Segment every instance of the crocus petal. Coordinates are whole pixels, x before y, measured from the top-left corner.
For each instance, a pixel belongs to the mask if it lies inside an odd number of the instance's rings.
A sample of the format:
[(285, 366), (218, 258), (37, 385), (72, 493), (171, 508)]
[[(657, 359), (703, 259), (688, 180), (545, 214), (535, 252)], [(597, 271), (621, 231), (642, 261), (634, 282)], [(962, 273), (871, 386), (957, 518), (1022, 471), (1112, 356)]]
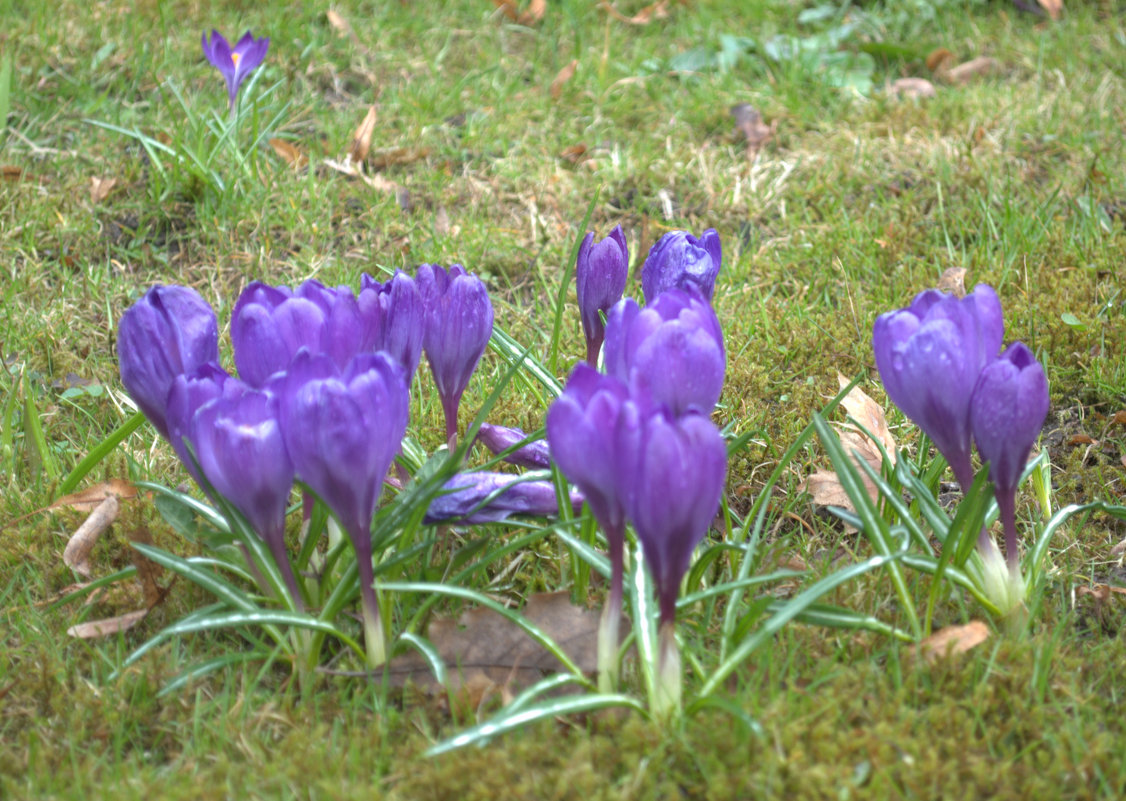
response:
[(719, 237), (715, 229), (707, 229), (699, 239), (685, 231), (673, 231), (666, 234), (653, 245), (643, 266), (641, 275), (643, 292), (647, 303), (651, 303), (665, 291), (675, 288), (694, 292), (709, 303), (713, 295), (715, 282), (722, 265), (722, 251)]
[(588, 362), (595, 365), (604, 334), (604, 326), (600, 313), (605, 313), (622, 298), (628, 276), (629, 254), (624, 234), (620, 225), (614, 228), (607, 237), (595, 243), (593, 233), (588, 233), (581, 244), (577, 257), (576, 270), (577, 298), (588, 351)]
[[(502, 453), (528, 438), (527, 433), (518, 428), (498, 426), (483, 422), (476, 437), (494, 454)], [(545, 440), (536, 440), (520, 447), (505, 456), (503, 460), (516, 465), (536, 469), (542, 469), (550, 467), (550, 448)]]
[[(460, 473), (444, 485), (444, 493), (432, 501), (424, 519), (427, 524), (455, 521), (470, 525), (499, 522), (514, 514), (542, 517), (558, 515), (559, 509), (555, 488), (551, 481), (543, 480), (529, 480), (517, 475), (481, 471)], [(572, 506), (576, 509), (581, 506), (582, 496), (572, 495)]]

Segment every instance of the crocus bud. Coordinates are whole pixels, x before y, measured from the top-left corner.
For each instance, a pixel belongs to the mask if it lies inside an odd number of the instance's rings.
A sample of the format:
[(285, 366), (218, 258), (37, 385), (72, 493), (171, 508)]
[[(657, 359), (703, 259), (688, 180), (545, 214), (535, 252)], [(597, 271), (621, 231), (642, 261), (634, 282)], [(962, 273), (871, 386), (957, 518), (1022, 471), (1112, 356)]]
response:
[[(471, 471), (457, 474), (444, 485), (444, 493), (432, 501), (424, 519), (427, 524), (455, 521), (470, 525), (499, 522), (514, 514), (542, 517), (559, 515), (559, 507), (555, 489), (550, 480), (529, 480), (519, 475), (481, 471)], [(571, 501), (574, 508), (581, 507), (582, 497), (572, 493)]]
[(1016, 565), (1018, 556), (1015, 522), (1015, 497), (1019, 479), (1048, 412), (1049, 396), (1047, 380), (1041, 364), (1024, 344), (1015, 342), (999, 357), (982, 370), (973, 393), (970, 411), (972, 431), (982, 460), (988, 464), (1006, 536), (1006, 556), (1011, 567)]
[(934, 290), (927, 290), (916, 296), (909, 307), (880, 315), (874, 324), (873, 343), (877, 368), (888, 396), (899, 409), (928, 435), (949, 463), (958, 482), (967, 489), (972, 483), (970, 408), (972, 396), (982, 370), (996, 357), (1000, 349), (1004, 329), (1000, 301), (991, 286), (981, 284), (963, 299)]
[(284, 375), (274, 377), (268, 388), (279, 397), (279, 416), (286, 447), (299, 476), (333, 511), (352, 542), (357, 558), (369, 664), (378, 665), (385, 659), (385, 645), (373, 583), (371, 525), (383, 480), (399, 448), (408, 422), (408, 393), (405, 368), (385, 353), (361, 353), (342, 371), (325, 355), (299, 351)]
[(627, 244), (620, 225), (617, 225), (607, 237), (596, 243), (592, 232), (586, 235), (579, 248), (576, 267), (577, 297), (587, 348), (587, 362), (595, 368), (604, 337), (605, 326), (600, 313), (605, 313), (622, 298), (628, 276), (629, 257)]
[(158, 286), (153, 287), (123, 314), (119, 325), (117, 346), (122, 383), (140, 409), (164, 437), (168, 438), (169, 432), (166, 419), (168, 394), (175, 377), (208, 363), (218, 363), (218, 327), (214, 312), (195, 289), (176, 285)]
[(294, 478), (294, 467), (286, 449), (277, 416), (276, 399), (265, 392), (247, 389), (241, 392), (227, 392), (200, 406), (191, 418), (187, 432), (204, 476), (214, 490), (239, 510), (253, 529), (268, 546), (294, 600), (300, 607), (301, 597), (285, 546), (285, 514)]
[(664, 235), (652, 246), (641, 271), (642, 288), (647, 304), (652, 304), (659, 295), (670, 289), (677, 288), (694, 292), (710, 303), (714, 293), (714, 285), (722, 264), (722, 252), (719, 236), (715, 229), (708, 229), (698, 238), (685, 231), (673, 231)]
[(452, 447), (456, 442), (457, 416), (460, 399), (486, 347), (492, 332), (493, 311), (486, 287), (477, 277), (469, 273), (460, 265), (452, 265), (447, 273), (443, 267), (423, 264), (419, 269), (416, 281), (422, 298), (426, 321), (423, 343), (445, 414), (447, 438)]
[(675, 416), (692, 410), (710, 415), (722, 391), (726, 363), (722, 329), (711, 305), (694, 294), (678, 289), (672, 289), (662, 293), (656, 300), (642, 310), (633, 299), (624, 299), (612, 309), (607, 322), (604, 359), (606, 372), (627, 383), (633, 395), (646, 394), (657, 404), (666, 404)]
[[(499, 454), (527, 439), (528, 435), (522, 429), (482, 423), (477, 438), (494, 454)], [(550, 448), (545, 440), (537, 440), (521, 446), (504, 457), (504, 461), (520, 466), (536, 469), (542, 469), (550, 467)]]
[(202, 37), (202, 47), (205, 56), (210, 63), (219, 70), (227, 84), (230, 110), (235, 108), (239, 88), (248, 75), (261, 64), (265, 57), (269, 46), (269, 38), (255, 39), (248, 30), (232, 49), (226, 39), (216, 31), (212, 30), (210, 42), (205, 33)]
[(167, 411), (167, 421), (170, 441), (175, 451), (196, 482), (202, 487), (204, 484), (184, 442), (184, 437), (188, 437), (192, 419), (196, 412), (205, 404), (222, 396), (238, 396), (250, 389), (244, 382), (232, 377), (214, 361), (200, 366), (194, 370), (176, 377), (168, 394)]
[(408, 379), (413, 378), (421, 357), (425, 327), (425, 319), (421, 297), (415, 281), (403, 271), (396, 271), (392, 278), (381, 284), (366, 273), (361, 276), (361, 290), (357, 298), (364, 323), (363, 350), (387, 352), (402, 363), (408, 372)]

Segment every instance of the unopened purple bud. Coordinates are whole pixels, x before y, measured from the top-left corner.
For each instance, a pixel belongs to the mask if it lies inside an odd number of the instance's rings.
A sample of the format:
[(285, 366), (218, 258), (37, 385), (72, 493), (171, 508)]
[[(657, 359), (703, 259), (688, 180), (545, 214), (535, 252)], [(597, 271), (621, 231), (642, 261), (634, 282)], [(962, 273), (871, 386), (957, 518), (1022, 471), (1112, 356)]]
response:
[(381, 284), (365, 273), (361, 278), (361, 290), (357, 298), (364, 323), (363, 350), (387, 352), (403, 364), (412, 379), (420, 361), (426, 324), (422, 300), (416, 282), (404, 272), (396, 271), (392, 278)]
[[(522, 429), (482, 423), (477, 438), (494, 454), (499, 454), (526, 440), (528, 436)], [(536, 469), (548, 468), (550, 464), (550, 450), (546, 441), (536, 440), (520, 447), (505, 456), (504, 461), (520, 466)]]
[[(455, 521), (470, 525), (499, 522), (514, 514), (538, 517), (558, 516), (559, 508), (555, 489), (552, 482), (544, 480), (528, 480), (518, 475), (480, 471), (460, 473), (444, 485), (445, 493), (432, 501), (423, 522), (429, 524)], [(582, 497), (573, 493), (571, 499), (573, 508), (577, 510), (582, 504)]]
[(176, 377), (203, 365), (219, 362), (217, 318), (211, 308), (194, 289), (177, 285), (159, 286), (153, 287), (124, 313), (119, 324), (117, 347), (122, 382), (138, 407), (166, 439), (170, 436), (166, 418), (168, 394)]
[(874, 322), (873, 345), (878, 370), (888, 396), (898, 408), (927, 434), (947, 460), (960, 484), (966, 489), (972, 482), (970, 409), (973, 392), (982, 371), (999, 353), (1004, 331), (1000, 302), (992, 287), (981, 284), (963, 299), (933, 289), (919, 293), (907, 308), (883, 314)]
[(577, 297), (587, 348), (587, 362), (593, 366), (597, 366), (598, 355), (603, 342), (605, 325), (600, 313), (605, 313), (622, 298), (628, 276), (629, 257), (627, 244), (620, 225), (617, 225), (607, 237), (595, 243), (593, 233), (588, 233), (583, 240), (578, 251), (576, 269)]
[(672, 231), (661, 237), (652, 247), (644, 263), (641, 274), (643, 294), (648, 304), (652, 304), (663, 292), (675, 288), (694, 292), (710, 303), (714, 293), (715, 282), (722, 265), (722, 251), (719, 236), (715, 229), (708, 229), (698, 238), (685, 231)]
[(167, 415), (170, 442), (182, 462), (199, 485), (205, 486), (184, 442), (184, 437), (190, 437), (190, 427), (195, 413), (206, 404), (221, 397), (236, 397), (246, 392), (250, 388), (244, 382), (232, 377), (216, 363), (212, 362), (201, 366), (190, 372), (177, 376), (168, 394)]

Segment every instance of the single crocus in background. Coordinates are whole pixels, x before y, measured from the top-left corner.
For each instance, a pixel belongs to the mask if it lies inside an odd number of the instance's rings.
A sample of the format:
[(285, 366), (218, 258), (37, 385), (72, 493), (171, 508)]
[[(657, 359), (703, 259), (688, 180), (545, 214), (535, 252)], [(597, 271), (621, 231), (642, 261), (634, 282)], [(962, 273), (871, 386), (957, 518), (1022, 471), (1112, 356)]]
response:
[(622, 298), (628, 276), (629, 257), (627, 243), (619, 224), (602, 241), (594, 242), (594, 232), (588, 232), (579, 247), (576, 266), (577, 297), (587, 349), (587, 362), (593, 367), (597, 367), (598, 357), (603, 343), (605, 327), (602, 316)]
[(666, 404), (675, 416), (694, 410), (709, 415), (719, 399), (723, 387), (726, 361), (722, 329), (712, 306), (694, 293), (671, 288), (643, 309), (630, 297), (613, 306), (607, 321), (604, 360), (606, 372), (625, 382), (632, 394), (645, 393), (657, 404)]
[(928, 435), (950, 465), (957, 481), (965, 491), (973, 482), (970, 415), (971, 400), (981, 372), (999, 354), (1004, 331), (1000, 301), (992, 287), (982, 284), (961, 299), (934, 289), (919, 293), (907, 308), (883, 314), (874, 323), (873, 346), (877, 368), (888, 396), (899, 409)]
[(669, 717), (679, 710), (682, 684), (680, 661), (674, 630), (676, 606), (681, 581), (689, 566), (693, 551), (702, 540), (719, 507), (726, 474), (726, 445), (716, 426), (704, 415), (692, 414), (675, 417), (662, 407), (643, 420), (632, 469), (622, 471), (628, 486), (626, 495), (628, 515), (633, 524), (657, 592), (659, 611), (657, 676), (651, 707), (659, 717)]
[(669, 289), (677, 288), (694, 292), (710, 303), (714, 293), (715, 282), (722, 265), (722, 250), (719, 236), (715, 229), (708, 229), (698, 238), (685, 231), (673, 231), (664, 235), (652, 246), (641, 271), (642, 290), (647, 304), (652, 304), (657, 297)]
[(249, 74), (263, 62), (269, 47), (269, 38), (255, 39), (250, 31), (246, 32), (233, 48), (223, 36), (213, 29), (210, 42), (205, 32), (201, 38), (203, 52), (208, 61), (219, 70), (227, 84), (229, 99), (229, 110), (233, 115), (240, 86)]
[(374, 586), (371, 524), (386, 473), (399, 450), (408, 422), (409, 407), (405, 368), (385, 353), (361, 353), (342, 371), (326, 355), (300, 351), (284, 374), (274, 377), (268, 388), (279, 396), (279, 415), (285, 444), (299, 479), (325, 502), (351, 540), (357, 559), (368, 662), (373, 668), (385, 662), (386, 645), (382, 619)]
[(192, 415), (187, 432), (203, 475), (217, 494), (229, 501), (246, 519), (252, 529), (267, 544), (297, 609), (304, 609), (302, 596), (287, 553), (285, 542), (285, 515), (294, 479), (294, 467), (286, 449), (277, 416), (277, 400), (268, 393), (247, 388), (241, 392), (227, 392), (204, 404)]
[(218, 364), (218, 324), (213, 310), (195, 289), (176, 285), (158, 285), (151, 288), (123, 314), (119, 324), (117, 342), (119, 369), (123, 385), (137, 405), (162, 436), (169, 439), (169, 430), (166, 418), (169, 391), (177, 376), (210, 363)]
[[(494, 454), (499, 454), (528, 439), (528, 434), (519, 428), (500, 426), (482, 422), (476, 438)], [(505, 462), (534, 469), (545, 469), (550, 467), (550, 448), (545, 440), (536, 440), (520, 446), (503, 457)]]
[(581, 362), (573, 371), (562, 394), (552, 404), (547, 413), (546, 430), (552, 457), (565, 477), (582, 492), (607, 540), (611, 567), (610, 593), (601, 618), (598, 643), (599, 683), (603, 691), (612, 691), (617, 683), (620, 618), (622, 609), (625, 518), (626, 471), (633, 468), (633, 457), (640, 424), (638, 406), (631, 399), (625, 383), (612, 376), (604, 375)]
[(456, 447), (458, 410), (461, 397), (488, 343), (493, 327), (493, 309), (484, 283), (460, 265), (452, 265), (448, 271), (440, 266), (424, 264), (419, 268), (416, 280), (425, 310), (425, 329), (423, 343), (444, 411), (447, 439), (450, 449)]
[(1036, 439), (1039, 435), (1048, 411), (1049, 403), (1048, 383), (1041, 364), (1023, 343), (1015, 342), (1010, 345), (1000, 357), (985, 367), (978, 380), (971, 404), (971, 423), (973, 433), (982, 461), (988, 463), (1005, 535), (1005, 554), (1012, 589), (1003, 598), (1019, 601), (1023, 595), (1023, 584), (1019, 572), (1019, 558), (1015, 517), (1015, 504), (1017, 485)]
[[(550, 480), (533, 479), (518, 475), (485, 471), (468, 471), (456, 475), (444, 484), (444, 492), (433, 500), (428, 508), (424, 521), (428, 525), (449, 522), (457, 522), (469, 525), (499, 522), (514, 514), (544, 517), (559, 515), (559, 505), (554, 485)], [(572, 493), (571, 501), (574, 508), (581, 507), (582, 497)]]

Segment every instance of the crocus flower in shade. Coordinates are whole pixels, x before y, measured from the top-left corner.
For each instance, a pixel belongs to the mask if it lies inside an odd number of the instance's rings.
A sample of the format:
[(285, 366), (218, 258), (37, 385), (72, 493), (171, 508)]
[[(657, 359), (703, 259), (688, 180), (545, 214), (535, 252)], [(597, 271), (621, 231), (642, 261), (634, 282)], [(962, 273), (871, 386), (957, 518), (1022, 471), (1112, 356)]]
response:
[(604, 324), (600, 313), (604, 314), (621, 299), (627, 282), (629, 260), (627, 242), (619, 224), (610, 233), (607, 237), (596, 243), (592, 231), (587, 233), (579, 248), (576, 267), (577, 297), (587, 348), (587, 361), (592, 367), (596, 367), (604, 336)]
[(610, 594), (602, 616), (599, 638), (599, 682), (604, 692), (613, 689), (617, 673), (618, 634), (622, 600), (626, 479), (634, 466), (640, 426), (638, 405), (631, 400), (626, 384), (612, 376), (603, 375), (585, 363), (574, 368), (563, 393), (549, 407), (546, 424), (547, 438), (553, 458), (561, 471), (583, 494), (607, 539), (611, 566)]
[(958, 482), (967, 489), (972, 483), (970, 408), (973, 392), (982, 371), (999, 353), (1004, 331), (1000, 302), (992, 287), (982, 284), (962, 299), (936, 290), (928, 290), (918, 294), (907, 308), (883, 314), (874, 323), (873, 341), (876, 364), (886, 392), (895, 405), (928, 435), (949, 463)]
[[(457, 474), (444, 485), (445, 493), (435, 498), (431, 503), (424, 519), (426, 525), (454, 521), (466, 524), (479, 524), (499, 522), (514, 514), (542, 517), (558, 515), (559, 506), (554, 485), (549, 480), (530, 480), (519, 475), (482, 471), (471, 471)], [(574, 508), (581, 507), (582, 498), (574, 493), (571, 499)]]
[(250, 389), (239, 392), (227, 392), (204, 404), (192, 415), (187, 432), (203, 474), (214, 490), (238, 509), (253, 529), (267, 545), (297, 607), (303, 608), (302, 597), (285, 546), (285, 514), (294, 478), (294, 466), (285, 447), (277, 415), (277, 400), (267, 392)]
[(201, 38), (204, 55), (211, 64), (218, 69), (226, 81), (229, 95), (229, 110), (234, 111), (240, 86), (247, 76), (264, 61), (269, 45), (269, 38), (255, 39), (248, 30), (232, 49), (226, 39), (216, 31), (212, 30), (210, 42), (205, 32)]
[(664, 292), (642, 310), (633, 299), (624, 299), (612, 309), (607, 321), (604, 360), (606, 372), (627, 383), (635, 395), (642, 391), (648, 393), (655, 404), (666, 404), (675, 416), (693, 410), (710, 415), (722, 391), (726, 363), (722, 329), (711, 305), (696, 295), (679, 289), (672, 289)]
[[(483, 422), (476, 437), (494, 454), (499, 454), (525, 440), (529, 437), (524, 431), (518, 428), (498, 426)], [(504, 457), (505, 461), (520, 466), (536, 469), (542, 469), (550, 467), (550, 448), (545, 440), (537, 440), (521, 446)]]
[(682, 579), (689, 566), (693, 550), (704, 537), (720, 503), (726, 474), (726, 446), (717, 428), (707, 417), (695, 413), (674, 418), (663, 407), (644, 419), (633, 469), (624, 473), (629, 484), (627, 511), (641, 544), (644, 558), (656, 587), (659, 610), (659, 643), (657, 696), (651, 700), (659, 717), (679, 708), (681, 682), (679, 657), (674, 635), (676, 602)]
[(168, 394), (175, 377), (208, 363), (218, 363), (218, 324), (213, 310), (194, 289), (177, 285), (159, 286), (153, 287), (124, 313), (119, 324), (117, 347), (122, 383), (139, 408), (166, 439), (170, 435), (166, 419)]
[(999, 357), (982, 370), (972, 397), (970, 414), (972, 431), (982, 460), (988, 464), (1005, 533), (1005, 554), (1011, 571), (1018, 568), (1017, 533), (1015, 523), (1015, 501), (1017, 484), (1048, 412), (1049, 398), (1047, 379), (1040, 363), (1024, 344), (1015, 342)]
[(719, 236), (715, 229), (708, 229), (698, 238), (685, 231), (673, 231), (666, 234), (653, 245), (642, 268), (641, 275), (643, 293), (647, 303), (651, 304), (661, 294), (670, 289), (677, 288), (696, 292), (701, 297), (710, 302), (714, 293), (714, 285), (722, 264), (722, 251)]
[(279, 396), (279, 416), (286, 447), (300, 479), (327, 504), (352, 542), (357, 557), (368, 660), (372, 667), (383, 663), (386, 647), (378, 604), (373, 585), (371, 525), (383, 480), (400, 446), (408, 421), (408, 392), (404, 367), (385, 353), (361, 353), (342, 371), (328, 356), (302, 351), (294, 358), (286, 372), (272, 379), (268, 388)]
[(451, 448), (456, 447), (457, 431), (457, 415), (461, 397), (486, 347), (492, 332), (493, 311), (485, 284), (459, 264), (452, 265), (448, 271), (439, 266), (423, 264), (419, 269), (416, 280), (423, 302), (426, 320), (423, 344), (444, 410), (447, 439)]
[(245, 383), (229, 375), (218, 363), (211, 362), (176, 377), (168, 394), (167, 407), (167, 421), (170, 442), (182, 462), (201, 488), (204, 484), (184, 442), (184, 437), (188, 437), (192, 419), (197, 411), (205, 404), (222, 396), (239, 396), (250, 388)]
[(258, 282), (251, 283), (241, 294), (232, 312), (231, 333), (236, 367), (241, 378), (253, 387), (262, 387), (273, 374), (285, 370), (300, 348), (327, 354), (339, 368), (345, 367), (361, 348), (364, 326), (358, 302), (348, 287), (329, 288), (314, 280), (308, 280), (295, 291), (285, 286), (274, 287)]
[(402, 363), (407, 370), (409, 378), (413, 378), (421, 357), (425, 324), (422, 300), (415, 280), (399, 269), (387, 282), (381, 284), (366, 273), (362, 275), (358, 301), (364, 328), (362, 350), (385, 351)]

